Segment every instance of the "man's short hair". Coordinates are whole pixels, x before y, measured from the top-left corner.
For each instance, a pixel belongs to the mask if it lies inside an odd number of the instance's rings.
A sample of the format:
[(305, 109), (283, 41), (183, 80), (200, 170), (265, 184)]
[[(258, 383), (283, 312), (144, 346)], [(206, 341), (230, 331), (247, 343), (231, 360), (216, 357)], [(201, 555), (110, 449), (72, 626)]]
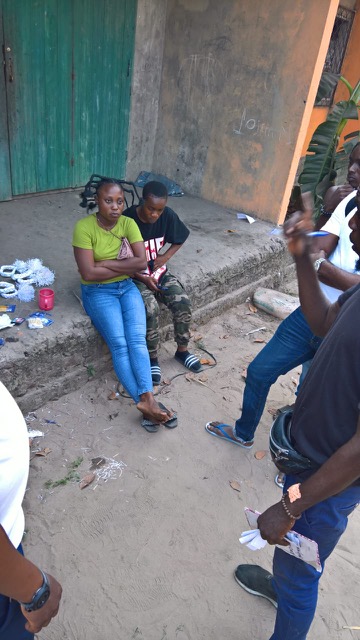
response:
[(166, 186), (162, 183), (158, 181), (151, 181), (146, 183), (143, 189), (142, 196), (144, 200), (150, 195), (151, 195), (157, 198), (168, 198), (168, 192)]

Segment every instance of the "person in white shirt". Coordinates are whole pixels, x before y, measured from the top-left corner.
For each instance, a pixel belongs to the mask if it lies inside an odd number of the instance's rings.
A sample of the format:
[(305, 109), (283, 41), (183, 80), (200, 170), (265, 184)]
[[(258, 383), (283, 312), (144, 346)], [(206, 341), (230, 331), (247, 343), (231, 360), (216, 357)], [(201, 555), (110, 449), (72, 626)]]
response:
[[(251, 449), (254, 443), (254, 435), (262, 415), (270, 388), (276, 381), (279, 376), (302, 364), (311, 362), (322, 340), (314, 334), (308, 324), (300, 306), (282, 322), (272, 338), (251, 363), (248, 368), (241, 415), (234, 426), (215, 421), (209, 422), (204, 427), (209, 434), (246, 449)], [(350, 231), (348, 222), (357, 208), (355, 201), (356, 190), (360, 184), (360, 143), (357, 143), (350, 154), (347, 180), (354, 190), (337, 207), (323, 229), (328, 232), (327, 236), (315, 238), (313, 242), (312, 253), (316, 254), (315, 267), (323, 292), (332, 302), (338, 298), (341, 293), (360, 282), (360, 273), (354, 269), (358, 258), (349, 239)], [(353, 206), (349, 204), (353, 199)]]
[(29, 468), (29, 442), (26, 424), (19, 408), (6, 387), (0, 381), (0, 404), (1, 410), (0, 433), (0, 599), (0, 640), (30, 640), (57, 614), (62, 591), (61, 587), (55, 578), (44, 572), (23, 556), (21, 542), (24, 532), (24, 517), (22, 503), (27, 484)]

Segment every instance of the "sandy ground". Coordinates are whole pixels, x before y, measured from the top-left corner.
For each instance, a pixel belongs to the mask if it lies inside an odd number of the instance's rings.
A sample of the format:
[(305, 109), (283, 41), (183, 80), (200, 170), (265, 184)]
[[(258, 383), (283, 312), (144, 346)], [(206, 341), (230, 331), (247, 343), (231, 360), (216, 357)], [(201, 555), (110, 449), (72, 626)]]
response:
[[(275, 470), (268, 452), (268, 434), (272, 419), (271, 410), (292, 402), (299, 371), (295, 370), (280, 379), (272, 390), (251, 452), (208, 436), (203, 427), (208, 420), (215, 419), (231, 422), (239, 415), (244, 385), (242, 371), (264, 344), (255, 340), (269, 340), (279, 322), (264, 313), (251, 313), (246, 303), (203, 326), (194, 328), (194, 335), (219, 361), (215, 368), (206, 368), (201, 382), (181, 376), (174, 378), (169, 386), (160, 387), (161, 400), (179, 413), (179, 428), (150, 434), (140, 427), (139, 414), (129, 399), (108, 400), (108, 396), (117, 386), (112, 373), (105, 379), (90, 382), (83, 388), (43, 407), (29, 417), (29, 428), (42, 430), (45, 435), (33, 440), (29, 487), (25, 498), (26, 526), (25, 550), (28, 556), (57, 577), (63, 585), (63, 600), (59, 615), (38, 637), (43, 640), (264, 640), (270, 637), (275, 615), (272, 605), (243, 591), (232, 578), (238, 563), (258, 563), (271, 570), (272, 549), (268, 547), (256, 553), (242, 547), (238, 540), (240, 532), (248, 527), (243, 510), (246, 505), (262, 511), (280, 497), (280, 491), (274, 483)], [(355, 513), (339, 546), (329, 561), (321, 584), (317, 614), (308, 640), (359, 638), (359, 631), (344, 630), (342, 625), (360, 625), (358, 532), (360, 513)], [(46, 489), (44, 483), (65, 478), (74, 466), (81, 479), (88, 473), (94, 458), (104, 459), (92, 484), (81, 491), (76, 478), (56, 487)], [(161, 361), (164, 377), (170, 379), (184, 370), (173, 358), (174, 343), (168, 342), (162, 346)], [(266, 454), (261, 460), (255, 459), (254, 453), (264, 450)], [(238, 481), (240, 492), (231, 488), (229, 481)], [(40, 449), (50, 449), (46, 456), (34, 455)], [(266, 330), (247, 334), (261, 326)]]

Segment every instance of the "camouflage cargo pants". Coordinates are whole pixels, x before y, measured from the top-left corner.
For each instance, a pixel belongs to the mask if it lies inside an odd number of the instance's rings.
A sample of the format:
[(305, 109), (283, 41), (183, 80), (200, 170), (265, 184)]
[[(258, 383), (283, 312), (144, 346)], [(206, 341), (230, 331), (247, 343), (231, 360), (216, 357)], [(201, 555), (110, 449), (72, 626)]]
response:
[(156, 294), (142, 283), (135, 280), (134, 281), (142, 296), (146, 310), (147, 329), (146, 338), (149, 354), (151, 358), (156, 358), (160, 342), (159, 331), (159, 317), (160, 311), (159, 302), (164, 304), (172, 313), (174, 328), (174, 338), (178, 346), (187, 346), (190, 339), (189, 329), (191, 320), (191, 303), (182, 285), (177, 278), (167, 271), (161, 279), (161, 286), (166, 287), (168, 290)]

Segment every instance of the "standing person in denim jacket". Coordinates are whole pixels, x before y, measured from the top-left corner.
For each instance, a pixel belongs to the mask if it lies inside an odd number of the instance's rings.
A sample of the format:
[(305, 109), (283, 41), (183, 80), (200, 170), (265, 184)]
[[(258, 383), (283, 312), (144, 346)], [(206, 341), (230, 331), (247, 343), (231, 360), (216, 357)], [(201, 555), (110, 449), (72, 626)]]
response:
[[(171, 416), (167, 410), (162, 409), (154, 399), (149, 360), (145, 339), (146, 326), (145, 309), (140, 295), (130, 276), (146, 267), (145, 250), (141, 234), (136, 224), (131, 220), (122, 216), (124, 205), (124, 194), (121, 186), (116, 180), (104, 179), (97, 184), (95, 201), (98, 206), (98, 212), (78, 221), (75, 226), (73, 237), (74, 254), (82, 280), (81, 290), (84, 308), (111, 351), (115, 372), (121, 383), (133, 399), (143, 416), (143, 427), (148, 420), (155, 424), (167, 422)], [(121, 260), (117, 258), (124, 236), (131, 245), (134, 256)]]
[[(190, 338), (191, 304), (188, 296), (183, 286), (176, 276), (170, 273), (167, 267), (168, 261), (181, 247), (189, 235), (189, 230), (174, 211), (167, 206), (168, 193), (165, 185), (157, 181), (151, 181), (144, 186), (141, 203), (125, 210), (124, 215), (133, 219), (137, 224), (144, 239), (148, 263), (146, 273), (136, 274), (135, 282), (143, 298), (146, 309), (147, 321), (147, 334), (146, 339), (151, 362), (152, 379), (154, 384), (160, 384), (161, 378), (161, 371), (158, 360), (158, 351), (160, 342), (159, 327), (159, 316), (160, 312), (159, 303), (163, 303), (172, 313), (174, 329), (174, 336), (177, 347), (175, 359), (191, 371), (196, 373), (202, 370), (199, 359), (188, 351), (188, 345)], [(166, 244), (170, 245), (165, 251), (161, 250)]]

